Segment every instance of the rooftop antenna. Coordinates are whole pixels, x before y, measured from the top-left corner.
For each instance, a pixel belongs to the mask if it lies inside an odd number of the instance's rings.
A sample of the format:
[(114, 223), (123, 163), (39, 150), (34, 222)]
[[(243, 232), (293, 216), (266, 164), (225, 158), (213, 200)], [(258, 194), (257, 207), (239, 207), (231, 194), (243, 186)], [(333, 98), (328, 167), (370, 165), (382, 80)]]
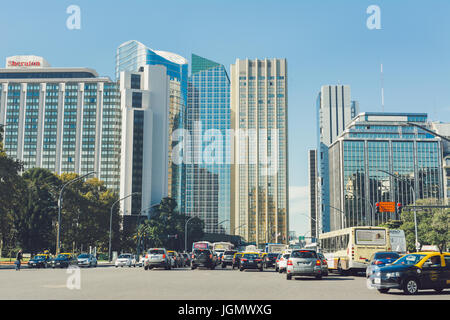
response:
[(384, 112), (385, 103), (384, 102), (384, 87), (383, 70), (383, 64), (381, 64), (381, 98), (382, 108), (382, 112)]

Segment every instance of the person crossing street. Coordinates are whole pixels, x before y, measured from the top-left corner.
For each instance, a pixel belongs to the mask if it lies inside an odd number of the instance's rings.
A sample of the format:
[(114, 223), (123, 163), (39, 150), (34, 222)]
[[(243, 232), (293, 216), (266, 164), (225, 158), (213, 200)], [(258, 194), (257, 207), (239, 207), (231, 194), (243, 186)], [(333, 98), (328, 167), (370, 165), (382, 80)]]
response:
[(19, 250), (18, 254), (17, 255), (15, 265), (16, 263), (16, 271), (20, 271), (21, 264), (21, 260), (23, 260), (23, 255), (22, 250)]

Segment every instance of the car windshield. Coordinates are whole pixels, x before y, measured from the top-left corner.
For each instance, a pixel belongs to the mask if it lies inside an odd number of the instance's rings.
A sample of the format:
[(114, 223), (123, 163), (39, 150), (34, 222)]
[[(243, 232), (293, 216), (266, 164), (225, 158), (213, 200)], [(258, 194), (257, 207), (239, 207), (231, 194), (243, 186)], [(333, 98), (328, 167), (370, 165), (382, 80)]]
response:
[(259, 257), (259, 255), (257, 254), (244, 254), (243, 258), (252, 259), (258, 259)]
[(267, 256), (270, 258), (274, 258), (278, 257), (278, 254), (274, 253), (269, 253)]
[(424, 258), (427, 255), (413, 254), (408, 254), (399, 259), (392, 264), (397, 265), (413, 265), (417, 264), (420, 260)]
[(36, 256), (32, 259), (37, 260), (44, 260), (45, 258), (45, 256), (39, 255)]
[(291, 253), (291, 258), (312, 259), (317, 258), (316, 252), (312, 251), (295, 251)]
[(153, 254), (154, 255), (159, 254), (157, 255), (164, 254), (164, 250), (156, 249), (151, 249), (153, 250), (149, 250), (149, 254)]
[(77, 257), (79, 258), (89, 258), (89, 255), (87, 254), (82, 254)]
[(123, 254), (119, 256), (119, 259), (127, 259), (131, 257), (129, 254)]
[(396, 253), (392, 253), (391, 252), (387, 253), (376, 253), (374, 259), (395, 259), (395, 260), (399, 258), (400, 256), (400, 255)]
[(60, 254), (56, 257), (59, 259), (67, 259), (69, 256), (68, 255)]
[(170, 256), (174, 256), (175, 253), (173, 252), (168, 252), (169, 257)]
[(283, 255), (283, 258), (288, 259), (290, 255), (291, 254), (287, 254)]

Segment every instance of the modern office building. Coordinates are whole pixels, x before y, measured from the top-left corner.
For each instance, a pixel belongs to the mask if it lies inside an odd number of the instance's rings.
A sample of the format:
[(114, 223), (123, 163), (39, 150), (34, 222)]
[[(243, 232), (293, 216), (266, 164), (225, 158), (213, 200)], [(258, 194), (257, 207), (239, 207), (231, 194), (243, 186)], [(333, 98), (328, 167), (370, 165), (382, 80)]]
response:
[(329, 232), (331, 227), (330, 224), (330, 197), (329, 172), (328, 165), (329, 161), (328, 156), (328, 148), (344, 130), (345, 128), (359, 111), (359, 105), (356, 101), (351, 101), (351, 93), (350, 86), (346, 85), (323, 85), (317, 99), (318, 140), (317, 155), (317, 165), (319, 181), (318, 184), (318, 193), (319, 211), (317, 215), (322, 232)]
[(310, 229), (311, 237), (318, 238), (319, 234), (320, 225), (318, 223), (317, 211), (318, 207), (318, 182), (317, 159), (317, 149), (313, 149), (308, 151), (308, 168), (309, 186), (310, 208)]
[(346, 128), (344, 132), (330, 145), (329, 150), (330, 210), (330, 222), (331, 230), (354, 226), (375, 226), (390, 220), (399, 220), (399, 213), (376, 213), (376, 202), (391, 202), (400, 203), (404, 206), (414, 203), (414, 194), (417, 199), (441, 199), (445, 196), (443, 190), (442, 148), (441, 139), (409, 123), (415, 123), (430, 129), (426, 114), (392, 113), (361, 113)]
[(135, 40), (131, 40), (120, 45), (117, 50), (116, 59), (116, 77), (119, 78), (121, 71), (137, 72), (139, 68), (145, 65), (161, 65), (166, 67), (167, 74), (169, 78), (169, 118), (168, 133), (169, 137), (168, 150), (168, 196), (176, 199), (180, 209), (183, 206), (182, 201), (185, 197), (183, 171), (183, 166), (175, 164), (172, 157), (178, 157), (178, 155), (172, 155), (172, 150), (179, 141), (172, 141), (172, 132), (183, 127), (185, 119), (188, 85), (188, 61), (179, 55), (170, 52), (154, 50)]
[(4, 145), (6, 152), (11, 156), (23, 161), (25, 170), (35, 167), (42, 167), (57, 173), (72, 172), (82, 175), (94, 171), (99, 179), (104, 181), (108, 188), (119, 191), (120, 161), (120, 126), (121, 112), (118, 86), (107, 77), (100, 77), (93, 69), (83, 68), (53, 68), (44, 58), (36, 56), (14, 56), (6, 58), (6, 68), (0, 70), (0, 123), (5, 124)]
[(268, 243), (287, 243), (288, 239), (288, 146), (288, 135), (287, 120), (288, 116), (287, 85), (287, 59), (238, 60), (231, 67), (231, 107), (232, 111), (231, 124), (234, 131), (234, 147), (233, 162), (231, 174), (231, 233), (241, 236), (248, 242), (257, 244)]
[[(167, 196), (168, 184), (169, 98), (169, 79), (165, 66), (159, 65), (155, 66), (143, 65), (135, 72), (121, 71), (119, 75), (122, 119), (121, 117), (121, 156), (120, 179), (120, 198), (125, 198), (121, 204), (124, 215), (147, 215), (151, 205), (159, 203), (162, 198)], [(140, 193), (140, 196), (125, 197), (133, 193)]]
[(185, 187), (185, 200), (182, 204), (182, 211), (189, 216), (197, 216), (205, 222), (205, 233), (230, 233), (230, 177), (231, 147), (229, 139), (230, 121), (230, 82), (225, 66), (193, 54), (191, 62), (192, 67), (188, 87), (188, 105), (186, 115), (185, 129), (190, 133), (189, 149), (191, 153), (189, 161), (185, 161), (184, 167)]
[[(449, 204), (450, 196), (450, 142), (442, 138), (443, 160), (443, 168), (444, 186), (445, 190), (444, 193), (446, 204)], [(450, 140), (450, 123), (434, 122), (431, 125), (431, 130), (435, 132), (439, 135)]]

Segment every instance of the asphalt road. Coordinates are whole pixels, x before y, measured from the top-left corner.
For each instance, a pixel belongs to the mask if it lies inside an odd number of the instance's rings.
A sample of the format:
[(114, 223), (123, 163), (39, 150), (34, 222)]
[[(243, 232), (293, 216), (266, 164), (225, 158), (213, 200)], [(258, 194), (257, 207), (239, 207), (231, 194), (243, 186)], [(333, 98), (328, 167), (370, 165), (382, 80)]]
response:
[(65, 269), (25, 269), (18, 271), (5, 269), (0, 271), (0, 299), (4, 300), (13, 299), (57, 299), (87, 299), (91, 300), (100, 299), (125, 299), (216, 300), (322, 300), (375, 300), (379, 299), (388, 300), (406, 300), (410, 299), (431, 300), (450, 300), (450, 288), (439, 294), (432, 291), (424, 291), (413, 297), (403, 295), (401, 291), (393, 290), (388, 294), (380, 294), (377, 290), (367, 289), (365, 277), (344, 277), (332, 274), (320, 280), (312, 278), (303, 278), (287, 281), (285, 275), (266, 270), (262, 272), (250, 270), (242, 272), (230, 269), (202, 270), (179, 269), (165, 270), (160, 269), (146, 271), (141, 267), (127, 268), (103, 267), (99, 268), (82, 269), (71, 274)]

